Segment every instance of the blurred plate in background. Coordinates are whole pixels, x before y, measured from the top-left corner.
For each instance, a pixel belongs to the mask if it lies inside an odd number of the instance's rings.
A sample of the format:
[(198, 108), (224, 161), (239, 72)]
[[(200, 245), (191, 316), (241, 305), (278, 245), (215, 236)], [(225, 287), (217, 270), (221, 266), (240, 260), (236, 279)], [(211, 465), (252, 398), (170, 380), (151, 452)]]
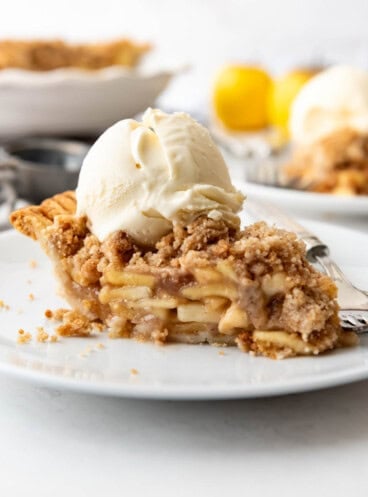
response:
[(343, 216), (357, 216), (368, 217), (368, 196), (348, 196), (309, 192), (300, 190), (269, 186), (243, 181), (235, 180), (235, 186), (245, 194), (256, 198), (260, 200), (272, 202), (292, 211), (302, 212), (306, 215), (311, 213), (330, 214), (337, 214)]

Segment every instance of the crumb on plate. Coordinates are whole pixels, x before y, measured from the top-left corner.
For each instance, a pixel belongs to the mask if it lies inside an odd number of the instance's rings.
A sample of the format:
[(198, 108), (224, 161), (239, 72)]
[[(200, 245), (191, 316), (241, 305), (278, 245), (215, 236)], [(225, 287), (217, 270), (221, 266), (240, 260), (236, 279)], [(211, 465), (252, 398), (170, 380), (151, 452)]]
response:
[(46, 342), (49, 338), (49, 334), (45, 331), (44, 327), (40, 326), (38, 326), (37, 329), (37, 334), (36, 338), (38, 342), (42, 342), (42, 343)]
[(9, 310), (10, 308), (10, 306), (4, 302), (4, 301), (0, 299), (0, 309)]
[(17, 343), (20, 344), (25, 344), (31, 341), (32, 337), (32, 336), (29, 332), (25, 332), (24, 329), (20, 328), (18, 331)]

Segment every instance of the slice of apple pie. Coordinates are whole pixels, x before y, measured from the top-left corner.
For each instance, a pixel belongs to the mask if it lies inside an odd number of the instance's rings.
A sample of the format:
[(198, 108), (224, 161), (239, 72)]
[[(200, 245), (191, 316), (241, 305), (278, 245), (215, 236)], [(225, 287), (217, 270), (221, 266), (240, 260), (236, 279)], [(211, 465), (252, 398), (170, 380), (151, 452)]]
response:
[(307, 190), (323, 193), (329, 193), (341, 195), (368, 195), (368, 134), (359, 132), (348, 128), (342, 128), (316, 141), (312, 144), (297, 147), (290, 162), (284, 166), (283, 172), (288, 180), (304, 185)]
[(338, 346), (355, 342), (354, 336), (341, 331), (337, 311), (336, 288), (331, 280), (314, 269), (306, 260), (304, 244), (291, 233), (270, 227), (262, 222), (249, 226), (243, 231), (220, 220), (203, 215), (186, 225), (174, 224), (173, 230), (162, 236), (153, 248), (143, 248), (122, 230), (115, 231), (102, 242), (89, 230), (86, 216), (76, 216), (75, 192), (66, 192), (44, 201), (40, 206), (26, 207), (13, 213), (10, 220), (16, 229), (39, 242), (53, 262), (65, 296), (71, 306), (93, 322), (103, 322), (108, 329), (111, 337), (129, 337), (157, 342), (211, 343), (233, 345), (237, 344), (243, 351), (275, 358), (281, 358), (299, 355), (315, 355)]

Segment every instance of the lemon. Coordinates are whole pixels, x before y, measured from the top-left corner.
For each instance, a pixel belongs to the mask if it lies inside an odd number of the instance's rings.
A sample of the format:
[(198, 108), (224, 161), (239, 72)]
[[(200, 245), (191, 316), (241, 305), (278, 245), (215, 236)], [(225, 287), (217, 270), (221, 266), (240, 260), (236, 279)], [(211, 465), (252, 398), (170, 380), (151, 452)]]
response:
[(269, 123), (282, 129), (286, 133), (288, 133), (288, 125), (291, 106), (296, 96), (302, 87), (317, 71), (311, 70), (295, 70), (273, 81), (273, 83), (270, 87), (268, 102), (268, 111)]
[(236, 130), (254, 130), (262, 128), (267, 125), (267, 97), (271, 83), (271, 80), (268, 74), (261, 68), (242, 65), (235, 66), (231, 65), (224, 68), (220, 71), (215, 80), (213, 94), (213, 103), (215, 115), (226, 127)]

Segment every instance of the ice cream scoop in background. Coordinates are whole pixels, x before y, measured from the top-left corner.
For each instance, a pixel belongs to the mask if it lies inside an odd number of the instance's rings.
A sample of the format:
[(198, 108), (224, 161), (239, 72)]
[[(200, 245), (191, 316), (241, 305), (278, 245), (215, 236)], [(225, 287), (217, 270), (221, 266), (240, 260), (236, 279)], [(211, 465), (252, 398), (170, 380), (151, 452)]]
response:
[(299, 144), (310, 144), (342, 128), (349, 128), (361, 132), (368, 132), (368, 73), (360, 69), (345, 65), (339, 65), (330, 68), (318, 74), (305, 84), (298, 94), (292, 106), (289, 126), (292, 140)]
[(243, 195), (234, 189), (224, 159), (206, 129), (185, 113), (166, 114), (158, 110), (148, 109), (140, 122), (130, 119), (119, 121), (105, 131), (91, 148), (82, 165), (77, 190), (77, 213), (88, 217), (91, 230), (101, 242), (116, 230), (125, 230), (137, 243), (151, 247), (165, 234), (169, 232), (175, 222), (187, 224), (203, 213), (215, 219), (222, 218), (231, 225), (237, 226), (240, 222), (237, 215), (244, 199)]

